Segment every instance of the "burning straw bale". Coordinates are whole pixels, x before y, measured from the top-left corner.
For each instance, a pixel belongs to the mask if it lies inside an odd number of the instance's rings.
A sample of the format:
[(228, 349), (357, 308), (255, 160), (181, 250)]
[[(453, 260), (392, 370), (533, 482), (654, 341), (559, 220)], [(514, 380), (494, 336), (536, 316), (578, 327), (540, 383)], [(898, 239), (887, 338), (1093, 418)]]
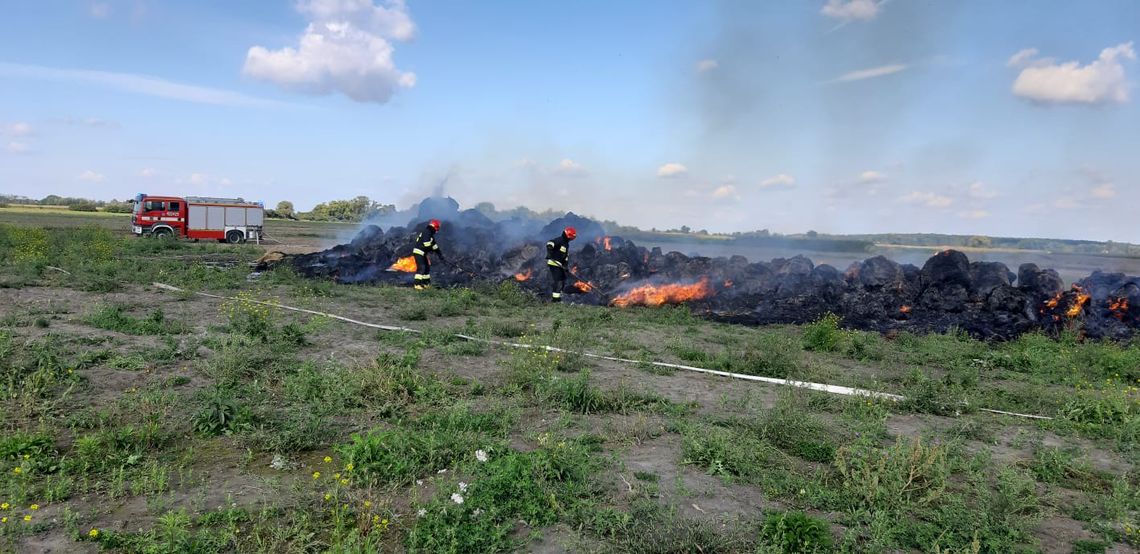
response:
[[(644, 248), (622, 238), (606, 236), (595, 222), (570, 214), (546, 224), (516, 220), (495, 222), (463, 212), (441, 213), (437, 210), (430, 215), (445, 221), (439, 238), (448, 260), (433, 263), (433, 281), (443, 286), (466, 286), (478, 281), (508, 282), (537, 295), (546, 292), (549, 282), (542, 244), (568, 224), (579, 228), (580, 237), (572, 246), (573, 277), (564, 292), (580, 303), (623, 307), (686, 303), (708, 318), (748, 324), (808, 323), (830, 313), (839, 316), (845, 327), (883, 332), (901, 330), (942, 332), (958, 328), (978, 337), (1008, 339), (1036, 330), (1055, 332), (1072, 328), (1094, 338), (1129, 339), (1140, 326), (1140, 277), (1097, 272), (1066, 289), (1056, 271), (1025, 263), (1015, 272), (998, 262), (971, 262), (964, 253), (948, 249), (931, 257), (921, 268), (876, 255), (841, 271), (827, 264), (816, 265), (804, 256), (753, 263), (740, 256), (711, 258)], [(417, 220), (408, 227), (365, 227), (351, 242), (320, 252), (298, 256), (289, 260), (300, 274), (314, 278), (329, 278), (341, 283), (409, 283), (411, 277), (405, 264), (415, 232), (425, 223)]]

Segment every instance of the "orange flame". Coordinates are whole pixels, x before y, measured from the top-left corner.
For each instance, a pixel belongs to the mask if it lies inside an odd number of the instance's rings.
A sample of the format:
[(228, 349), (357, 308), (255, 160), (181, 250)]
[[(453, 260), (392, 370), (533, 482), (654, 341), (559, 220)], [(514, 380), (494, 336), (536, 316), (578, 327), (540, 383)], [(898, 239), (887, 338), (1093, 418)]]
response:
[(1063, 294), (1063, 292), (1057, 294), (1045, 302), (1045, 307), (1051, 309), (1057, 307)]
[(416, 272), (416, 265), (414, 256), (408, 256), (399, 259), (389, 267), (389, 270), (411, 273)]
[(904, 314), (908, 314), (912, 312), (912, 307), (908, 305), (904, 305), (899, 308), (900, 313)]
[(587, 293), (593, 290), (593, 285), (584, 281), (578, 281), (574, 283), (574, 287), (580, 291), (580, 292)]
[(531, 278), (533, 271), (532, 269), (527, 269), (526, 271), (514, 274), (514, 280), (521, 282), (529, 280)]
[(1066, 316), (1070, 318), (1074, 318), (1080, 315), (1086, 305), (1090, 303), (1092, 297), (1079, 286), (1075, 284), (1071, 287), (1076, 294), (1076, 297), (1072, 304), (1066, 311)]
[[(1086, 306), (1091, 303), (1091, 295), (1085, 292), (1083, 288), (1077, 284), (1073, 284), (1070, 291), (1062, 292), (1045, 301), (1043, 307), (1040, 311), (1043, 314), (1048, 311), (1063, 309), (1064, 316), (1071, 319), (1080, 316)], [(1061, 318), (1059, 313), (1052, 313), (1052, 318), (1056, 321), (1060, 321)], [(1062, 300), (1066, 300), (1064, 306), (1062, 306)]]
[(626, 307), (636, 305), (652, 306), (656, 307), (665, 304), (673, 304), (706, 298), (713, 293), (707, 278), (703, 278), (699, 282), (690, 284), (642, 285), (614, 299), (610, 304), (620, 307)]
[(1109, 308), (1111, 315), (1119, 320), (1123, 321), (1129, 309), (1129, 299), (1126, 297), (1121, 297), (1110, 300)]
[(612, 249), (611, 241), (611, 237), (607, 236), (603, 238), (604, 245), (604, 249), (607, 251), (611, 251)]

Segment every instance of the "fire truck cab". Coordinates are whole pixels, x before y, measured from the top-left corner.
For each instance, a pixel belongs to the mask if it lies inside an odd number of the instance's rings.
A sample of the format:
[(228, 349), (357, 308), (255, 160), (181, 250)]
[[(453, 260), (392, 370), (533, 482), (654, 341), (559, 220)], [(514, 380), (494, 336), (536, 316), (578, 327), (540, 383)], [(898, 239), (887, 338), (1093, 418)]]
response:
[(165, 239), (178, 237), (190, 239), (213, 239), (224, 242), (241, 243), (247, 240), (260, 241), (263, 235), (264, 213), (263, 205), (238, 199), (160, 196), (139, 193), (133, 201), (132, 230), (135, 235), (142, 236), (147, 235)]

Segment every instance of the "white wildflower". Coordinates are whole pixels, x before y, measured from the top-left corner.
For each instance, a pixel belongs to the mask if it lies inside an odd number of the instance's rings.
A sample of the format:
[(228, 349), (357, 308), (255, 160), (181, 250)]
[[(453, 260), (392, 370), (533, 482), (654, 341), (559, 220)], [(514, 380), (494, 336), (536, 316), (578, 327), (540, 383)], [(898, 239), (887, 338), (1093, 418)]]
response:
[(451, 499), (454, 503), (459, 504), (463, 504), (464, 500), (464, 497), (458, 493), (454, 493), (451, 495)]
[(422, 517), (426, 516), (427, 512), (425, 508), (420, 508), (417, 512), (417, 517)]
[(475, 456), (478, 462), (487, 462), (489, 459), (488, 455), (486, 451), (480, 449), (475, 452)]
[(416, 480), (416, 482), (415, 482), (417, 486), (421, 486), (423, 485), (423, 481), (421, 480)]
[(447, 472), (448, 471), (445, 467), (445, 469), (440, 469), (442, 470), (437, 471), (437, 474), (443, 474)]
[(477, 518), (478, 517), (482, 515), (483, 511), (481, 508), (477, 508), (477, 509), (473, 511), (472, 516)]
[(462, 492), (466, 492), (468, 487), (468, 484), (464, 482), (459, 482), (458, 485), (460, 491)]

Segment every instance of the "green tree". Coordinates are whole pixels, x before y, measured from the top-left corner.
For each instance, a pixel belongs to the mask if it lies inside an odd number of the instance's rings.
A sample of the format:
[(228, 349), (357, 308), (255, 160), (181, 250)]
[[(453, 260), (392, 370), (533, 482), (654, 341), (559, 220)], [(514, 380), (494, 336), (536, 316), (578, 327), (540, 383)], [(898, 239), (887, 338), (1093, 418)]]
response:
[(295, 211), (293, 203), (289, 201), (281, 201), (277, 203), (275, 210), (279, 217), (288, 218), (293, 218), (295, 215)]

